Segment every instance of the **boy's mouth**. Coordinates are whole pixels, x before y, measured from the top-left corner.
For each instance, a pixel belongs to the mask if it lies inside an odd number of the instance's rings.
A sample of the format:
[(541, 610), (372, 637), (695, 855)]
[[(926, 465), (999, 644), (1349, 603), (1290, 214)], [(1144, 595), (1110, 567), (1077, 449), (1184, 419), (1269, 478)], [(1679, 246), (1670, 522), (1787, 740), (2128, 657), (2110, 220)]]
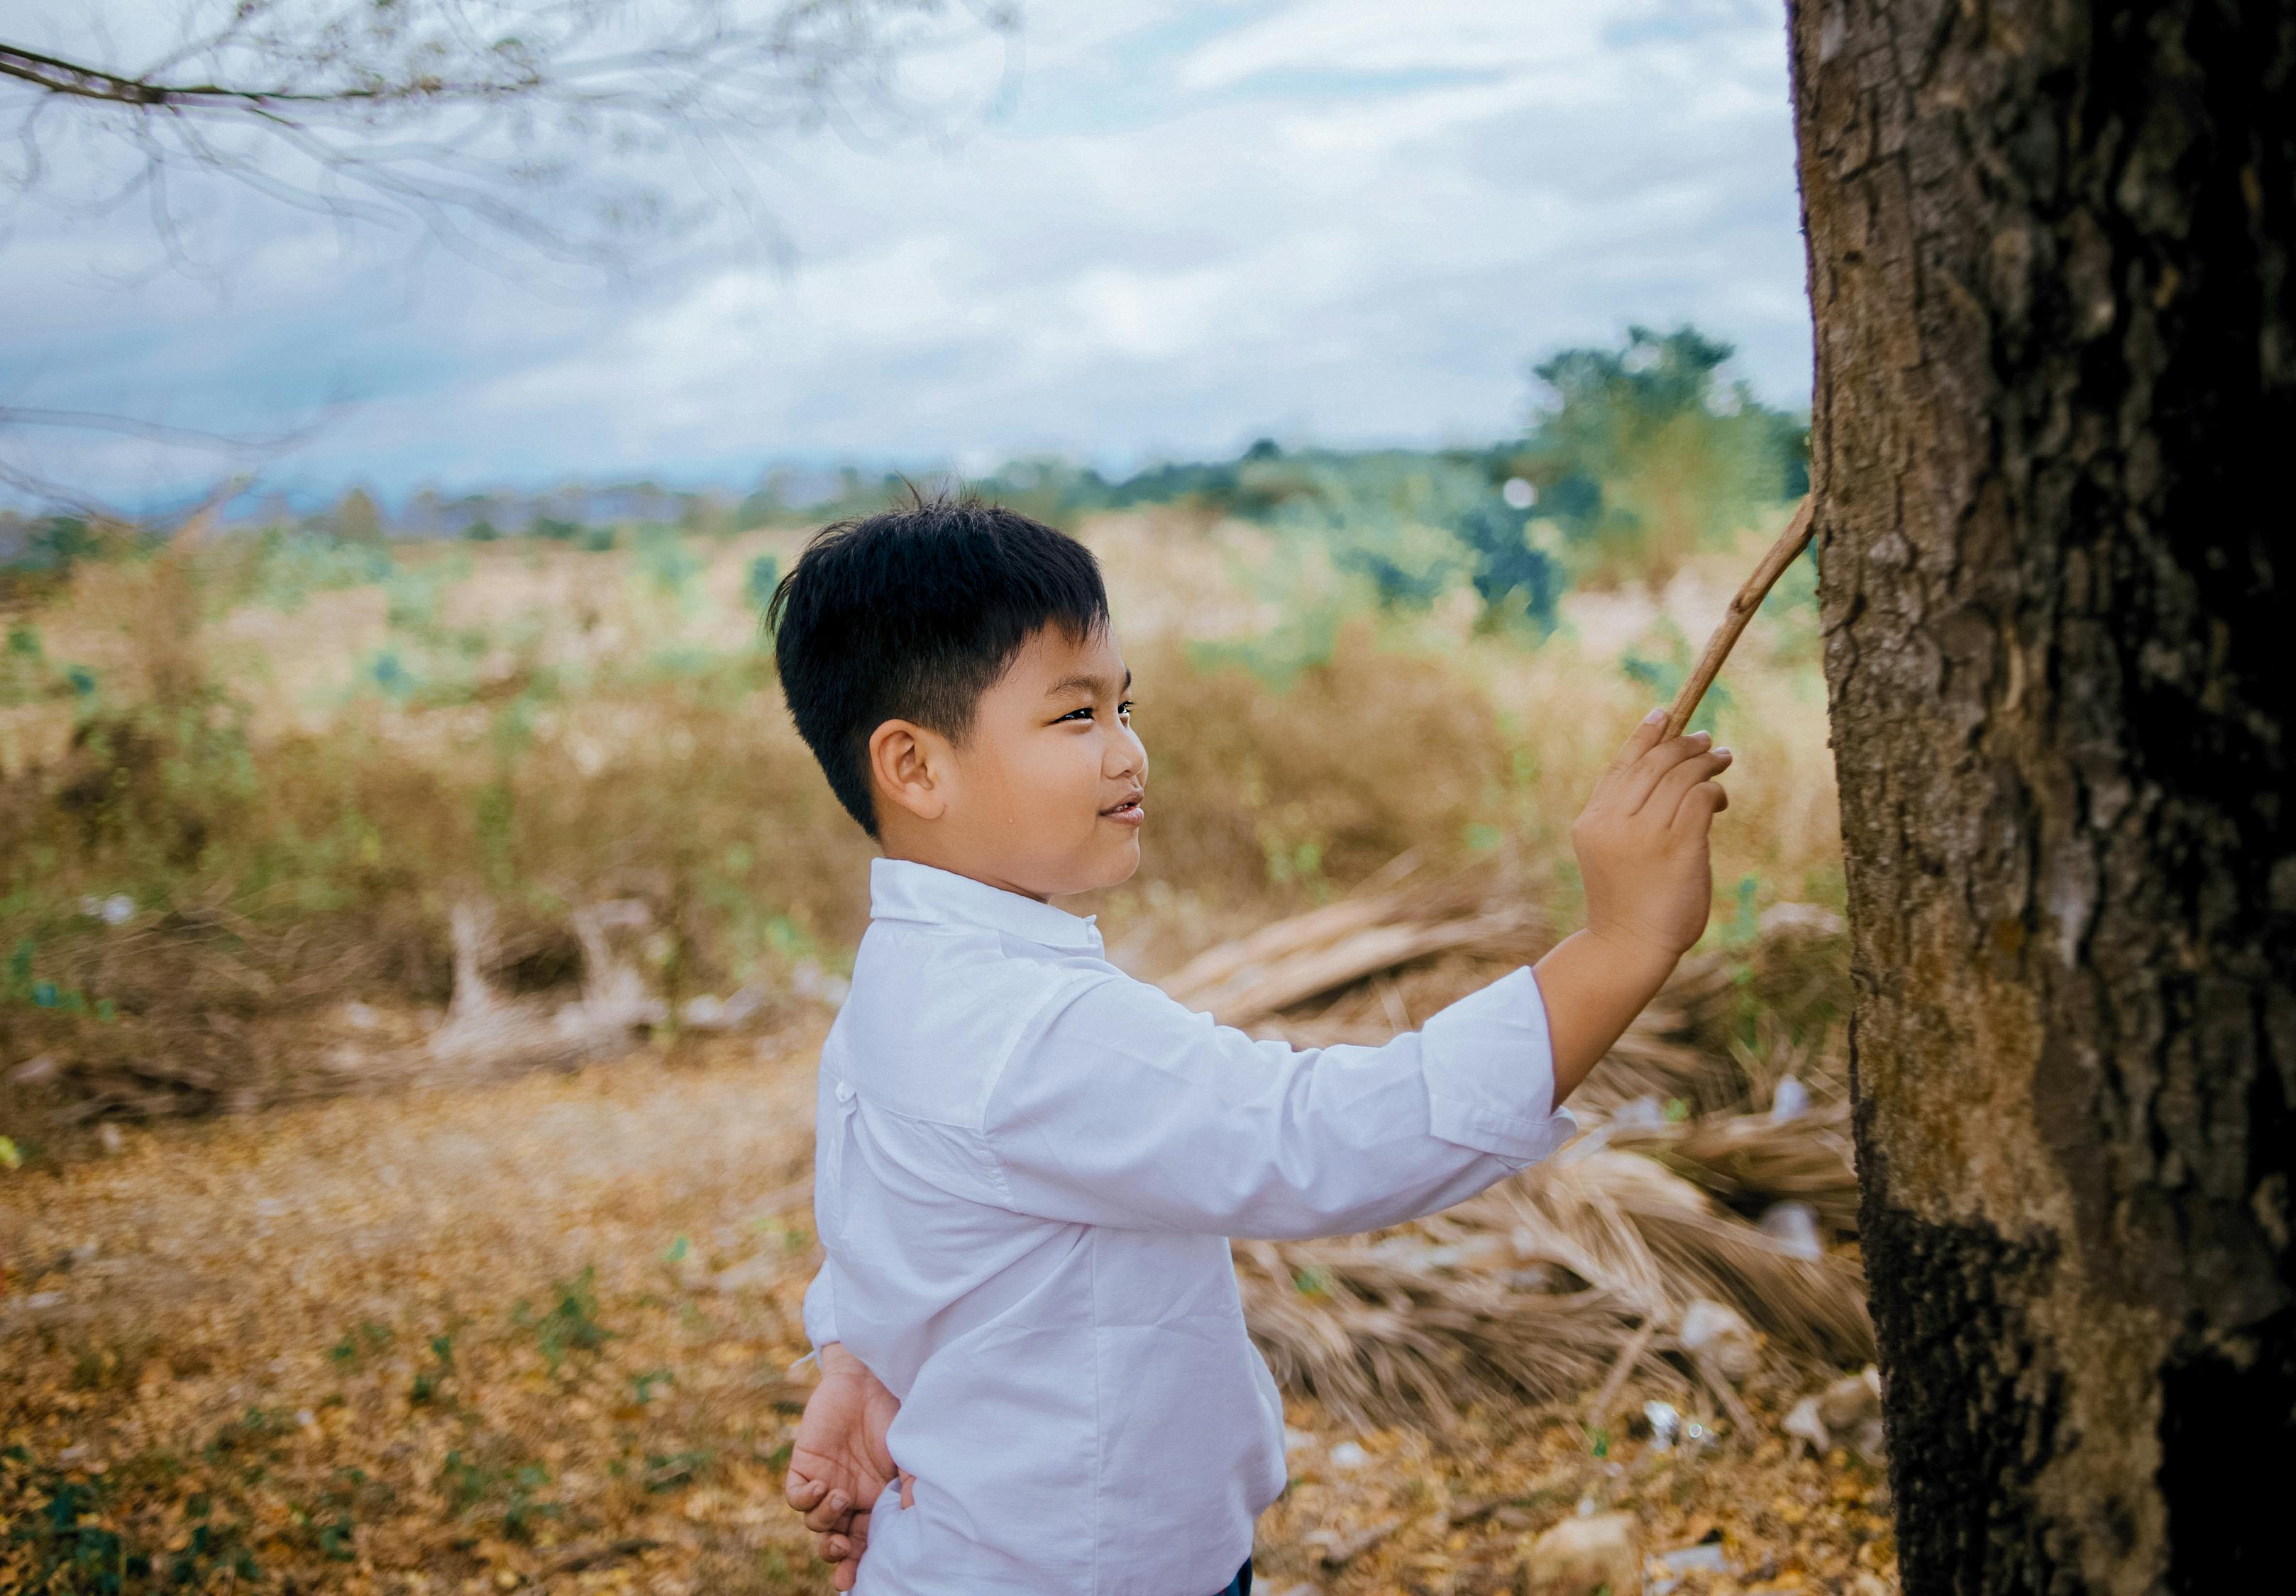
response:
[(1120, 801), (1100, 811), (1101, 817), (1124, 824), (1137, 825), (1145, 818), (1142, 800), (1143, 793), (1136, 791)]

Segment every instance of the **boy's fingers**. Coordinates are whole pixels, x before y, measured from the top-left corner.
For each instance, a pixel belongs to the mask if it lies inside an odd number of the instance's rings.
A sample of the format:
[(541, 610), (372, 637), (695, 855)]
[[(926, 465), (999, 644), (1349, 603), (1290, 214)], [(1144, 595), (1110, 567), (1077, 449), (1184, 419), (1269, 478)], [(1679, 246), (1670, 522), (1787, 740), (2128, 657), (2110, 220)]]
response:
[(1731, 765), (1734, 757), (1727, 749), (1707, 751), (1701, 750), (1668, 768), (1658, 779), (1648, 801), (1655, 817), (1671, 821), (1680, 810), (1683, 796), (1695, 786), (1712, 780)]
[(1648, 802), (1662, 779), (1677, 767), (1706, 753), (1711, 738), (1702, 732), (1667, 741), (1648, 750), (1621, 778), (1616, 798), (1619, 811), (1629, 814), (1636, 813)]
[(1616, 783), (1640, 759), (1662, 741), (1666, 710), (1656, 708), (1649, 712), (1630, 734), (1610, 766), (1597, 783), (1597, 788)]
[(1675, 806), (1669, 821), (1676, 826), (1693, 825), (1702, 834), (1714, 815), (1727, 808), (1729, 800), (1726, 790), (1715, 779), (1710, 777), (1687, 787)]
[(793, 1471), (788, 1475), (785, 1484), (785, 1500), (791, 1508), (802, 1512), (813, 1507), (822, 1500), (827, 1490), (826, 1482), (808, 1478)]
[(905, 1510), (914, 1507), (914, 1487), (915, 1476), (904, 1470), (899, 1476), (901, 1486), (900, 1505)]

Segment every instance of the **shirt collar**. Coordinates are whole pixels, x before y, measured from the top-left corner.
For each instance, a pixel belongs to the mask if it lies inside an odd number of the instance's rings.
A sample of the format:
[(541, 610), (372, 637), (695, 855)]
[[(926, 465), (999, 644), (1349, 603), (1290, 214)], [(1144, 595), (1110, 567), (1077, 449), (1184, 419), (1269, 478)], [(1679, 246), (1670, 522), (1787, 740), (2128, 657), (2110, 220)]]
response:
[(999, 888), (963, 875), (913, 861), (881, 857), (871, 862), (871, 919), (974, 926), (994, 930), (1054, 949), (1100, 954), (1103, 944), (1094, 916), (1078, 916), (1041, 901)]

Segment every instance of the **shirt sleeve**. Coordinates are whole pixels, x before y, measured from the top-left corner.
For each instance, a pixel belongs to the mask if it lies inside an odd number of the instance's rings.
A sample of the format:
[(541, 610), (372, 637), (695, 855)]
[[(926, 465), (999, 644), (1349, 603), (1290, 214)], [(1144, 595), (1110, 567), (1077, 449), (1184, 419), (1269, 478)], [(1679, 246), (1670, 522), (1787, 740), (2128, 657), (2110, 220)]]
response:
[(1380, 1045), (1299, 1050), (1218, 1025), (1144, 983), (1111, 975), (1054, 1003), (1014, 1048), (988, 1097), (983, 1130), (1010, 1207), (1066, 1222), (1275, 1239), (1356, 1232), (1421, 1216), (1456, 1203), (1555, 1150), (1577, 1126), (1553, 1105), (1554, 1073), (1543, 1001), (1527, 966), (1440, 1011), (1422, 1029)]
[(808, 1341), (816, 1353), (824, 1346), (840, 1340), (835, 1326), (833, 1296), (830, 1264), (825, 1258), (805, 1292), (802, 1307), (802, 1322)]

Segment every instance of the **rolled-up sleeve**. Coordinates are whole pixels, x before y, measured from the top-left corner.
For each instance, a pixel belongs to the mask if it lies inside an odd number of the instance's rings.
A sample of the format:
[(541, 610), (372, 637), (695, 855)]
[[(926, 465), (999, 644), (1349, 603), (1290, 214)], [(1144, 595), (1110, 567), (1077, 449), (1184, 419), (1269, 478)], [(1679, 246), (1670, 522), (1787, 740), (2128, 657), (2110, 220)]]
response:
[(824, 1346), (840, 1339), (836, 1329), (830, 1265), (825, 1258), (804, 1295), (802, 1308), (803, 1328), (810, 1344), (816, 1353)]
[(1144, 983), (1102, 977), (1059, 997), (1022, 1035), (991, 1087), (982, 1129), (1004, 1203), (1018, 1211), (1069, 1222), (1271, 1238), (1348, 1233), (1402, 1222), (1455, 1204), (1555, 1150), (1576, 1128), (1569, 1114), (1554, 1111), (1553, 1068), (1544, 1008), (1532, 972), (1525, 967), (1444, 1010), (1422, 1028), (1382, 1045), (1299, 1050), (1217, 1025)]

